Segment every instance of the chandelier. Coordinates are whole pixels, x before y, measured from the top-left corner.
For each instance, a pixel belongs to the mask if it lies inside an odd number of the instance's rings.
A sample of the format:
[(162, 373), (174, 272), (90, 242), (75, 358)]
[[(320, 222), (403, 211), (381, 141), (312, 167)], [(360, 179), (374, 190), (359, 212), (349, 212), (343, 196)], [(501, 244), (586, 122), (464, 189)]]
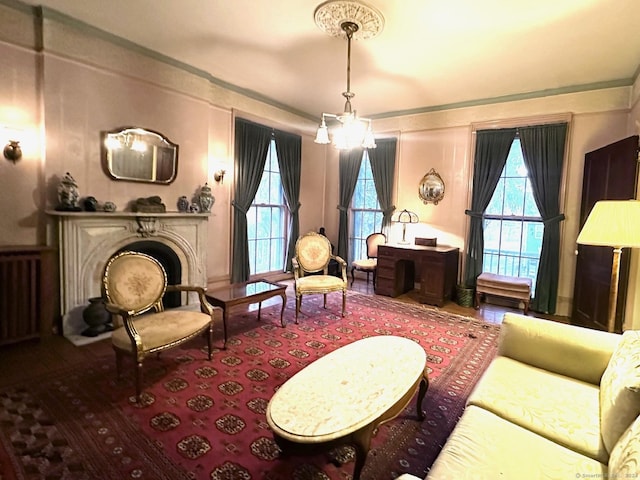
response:
[(351, 149), (359, 146), (366, 149), (377, 148), (371, 124), (371, 119), (358, 117), (356, 111), (352, 109), (351, 101), (355, 94), (350, 90), (351, 53), (351, 41), (355, 38), (370, 38), (378, 34), (382, 29), (384, 22), (382, 15), (372, 8), (357, 1), (351, 1), (331, 0), (320, 5), (316, 10), (314, 15), (316, 23), (322, 30), (333, 36), (340, 36), (345, 35), (347, 40), (347, 72), (346, 91), (341, 94), (345, 99), (344, 110), (341, 114), (322, 113), (321, 122), (316, 135), (315, 142), (321, 144), (327, 144), (331, 143), (326, 119), (335, 119), (338, 123), (337, 127), (332, 130), (332, 138), (334, 146), (339, 149)]

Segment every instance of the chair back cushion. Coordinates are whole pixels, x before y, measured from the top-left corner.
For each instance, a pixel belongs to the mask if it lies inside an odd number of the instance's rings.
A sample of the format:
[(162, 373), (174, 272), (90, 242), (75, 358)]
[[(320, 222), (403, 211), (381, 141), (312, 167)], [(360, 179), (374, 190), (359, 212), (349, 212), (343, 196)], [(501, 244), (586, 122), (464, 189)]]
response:
[(377, 258), (378, 254), (378, 245), (386, 243), (386, 236), (382, 233), (374, 233), (369, 235), (366, 239), (367, 249), (367, 254), (368, 258)]
[(315, 272), (323, 270), (326, 268), (331, 258), (331, 245), (329, 240), (324, 236), (313, 232), (309, 232), (298, 239), (296, 243), (296, 258), (301, 268), (307, 272)]
[(136, 313), (144, 312), (153, 306), (161, 299), (165, 292), (167, 283), (167, 278), (165, 270), (157, 260), (150, 256), (142, 253), (126, 251), (111, 258), (106, 267), (103, 279), (103, 285), (107, 301), (127, 310), (132, 310)]
[(603, 442), (609, 454), (623, 433), (640, 413), (640, 330), (627, 330), (622, 335), (622, 339), (613, 353), (607, 367), (602, 376), (600, 384), (600, 425)]

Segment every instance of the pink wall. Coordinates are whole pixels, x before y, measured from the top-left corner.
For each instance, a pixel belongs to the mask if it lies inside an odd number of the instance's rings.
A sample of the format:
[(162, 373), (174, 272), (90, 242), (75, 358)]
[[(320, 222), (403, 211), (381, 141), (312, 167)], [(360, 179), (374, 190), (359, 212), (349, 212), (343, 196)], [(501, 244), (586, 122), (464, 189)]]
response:
[(23, 157), (16, 165), (0, 157), (0, 203), (2, 210), (0, 217), (0, 245), (38, 244), (44, 242), (44, 230), (42, 226), (44, 199), (42, 195), (44, 182), (44, 177), (41, 163), (40, 118), (39, 93), (37, 77), (38, 69), (38, 56), (31, 51), (21, 48), (16, 48), (0, 43), (0, 56), (2, 63), (0, 70), (0, 141), (2, 149), (11, 136), (18, 135), (23, 152)]
[[(159, 195), (169, 210), (176, 210), (177, 198), (183, 195), (191, 198), (208, 179), (208, 160), (209, 106), (203, 101), (164, 89), (146, 81), (113, 74), (53, 56), (45, 56), (44, 81), (44, 122), (47, 135), (45, 175), (49, 184), (57, 184), (58, 179), (68, 170), (78, 183), (81, 196), (93, 195), (100, 202), (107, 200), (113, 201), (121, 211), (131, 201), (139, 197)], [(138, 126), (160, 132), (179, 145), (178, 175), (175, 181), (169, 185), (115, 181), (108, 177), (101, 167), (100, 146), (100, 132), (122, 126)], [(56, 201), (55, 189), (49, 189), (48, 205), (54, 208)]]

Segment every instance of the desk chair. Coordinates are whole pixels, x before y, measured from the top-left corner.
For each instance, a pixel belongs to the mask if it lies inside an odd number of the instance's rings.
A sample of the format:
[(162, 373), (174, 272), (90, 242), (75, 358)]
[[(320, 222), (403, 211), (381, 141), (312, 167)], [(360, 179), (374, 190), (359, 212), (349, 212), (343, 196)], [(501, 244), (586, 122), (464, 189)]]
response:
[(369, 281), (369, 274), (373, 272), (373, 284), (376, 285), (376, 271), (377, 267), (378, 245), (386, 243), (386, 236), (382, 233), (373, 233), (366, 238), (367, 254), (367, 259), (359, 259), (352, 262), (351, 275), (352, 277), (351, 286), (353, 285), (355, 278), (354, 272), (357, 270), (366, 272), (367, 278), (367, 284)]

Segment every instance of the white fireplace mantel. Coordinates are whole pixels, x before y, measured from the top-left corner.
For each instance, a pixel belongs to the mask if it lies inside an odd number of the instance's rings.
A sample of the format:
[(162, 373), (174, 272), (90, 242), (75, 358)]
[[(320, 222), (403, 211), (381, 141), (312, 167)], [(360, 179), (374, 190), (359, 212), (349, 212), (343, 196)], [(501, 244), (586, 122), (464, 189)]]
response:
[[(172, 249), (176, 254), (181, 264), (182, 284), (206, 286), (207, 225), (209, 214), (194, 214), (177, 212), (161, 213), (117, 212), (70, 212), (50, 210), (46, 213), (57, 219), (57, 233), (59, 248), (60, 280), (60, 299), (63, 333), (66, 337), (78, 335), (78, 328), (85, 328), (81, 318), (81, 312), (88, 304), (88, 298), (100, 296), (103, 270), (109, 259), (117, 252), (130, 243), (142, 240), (157, 241)], [(195, 302), (196, 298), (184, 296), (183, 304)]]

